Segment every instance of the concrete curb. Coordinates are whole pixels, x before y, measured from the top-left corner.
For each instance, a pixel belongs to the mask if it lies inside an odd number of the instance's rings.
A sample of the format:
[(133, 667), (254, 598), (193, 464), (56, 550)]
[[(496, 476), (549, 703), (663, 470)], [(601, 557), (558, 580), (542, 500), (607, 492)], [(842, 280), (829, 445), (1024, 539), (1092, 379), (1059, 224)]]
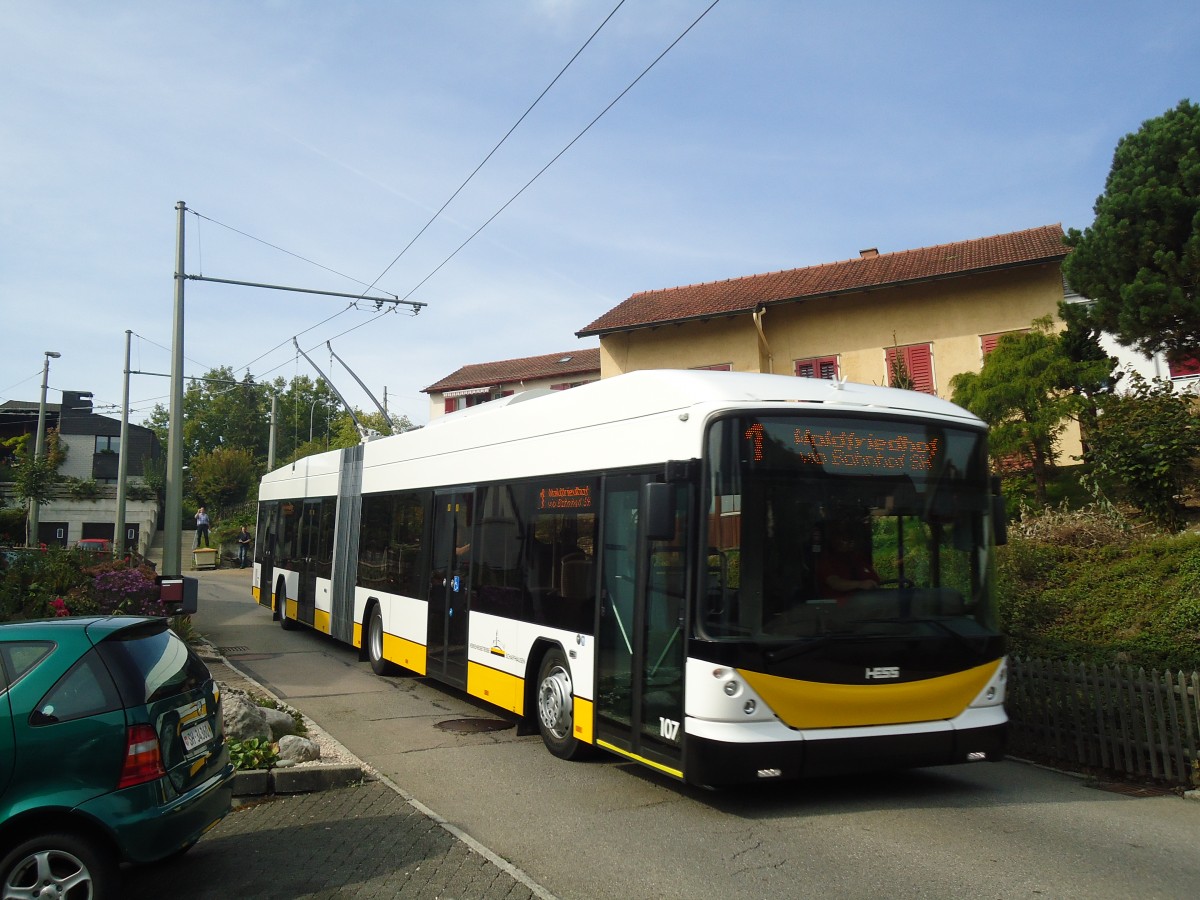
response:
[(235, 773), (233, 784), (233, 795), (237, 797), (260, 796), (274, 794), (308, 793), (342, 787), (362, 781), (366, 776), (363, 768), (355, 765), (330, 764), (313, 766), (275, 768), (268, 770), (242, 770)]
[[(242, 770), (235, 772), (233, 783), (233, 796), (238, 798), (286, 794), (309, 793), (343, 787), (366, 780), (377, 780), (374, 771), (305, 715), (305, 723), (310, 732), (319, 732), (323, 742), (335, 746), (340, 756), (353, 762), (321, 763), (292, 766), (280, 766), (265, 770)], [(254, 693), (283, 702), (265, 687), (233, 665), (209, 644), (203, 644), (199, 652), (216, 680), (225, 682), (228, 687), (251, 687)]]

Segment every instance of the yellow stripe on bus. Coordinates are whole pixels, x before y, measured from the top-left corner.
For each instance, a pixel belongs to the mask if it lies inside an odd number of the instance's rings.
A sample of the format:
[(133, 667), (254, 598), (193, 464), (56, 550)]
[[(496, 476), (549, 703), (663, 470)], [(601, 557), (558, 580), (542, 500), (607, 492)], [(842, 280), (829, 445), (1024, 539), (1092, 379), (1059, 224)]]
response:
[(314, 620), (313, 625), (314, 629), (326, 634), (330, 634), (330, 613), (319, 609), (314, 609)]
[(384, 632), (383, 637), (383, 658), (419, 675), (425, 675), (427, 671), (427, 655), (425, 646), (409, 640)]
[(573, 735), (578, 740), (588, 743), (594, 743), (594, 705), (592, 701), (577, 697), (573, 698), (574, 715)]
[(523, 716), (524, 682), (522, 678), (473, 662), (468, 662), (467, 692), (501, 708)]
[(676, 778), (683, 779), (683, 774), (681, 770), (674, 769), (654, 761), (630, 752), (602, 740), (595, 742), (598, 746), (622, 756), (648, 766)]
[(739, 673), (785, 724), (796, 729), (864, 726), (943, 720), (959, 716), (995, 674), (1001, 663), (997, 660), (978, 667), (947, 675), (913, 682), (852, 685), (808, 682), (738, 669)]

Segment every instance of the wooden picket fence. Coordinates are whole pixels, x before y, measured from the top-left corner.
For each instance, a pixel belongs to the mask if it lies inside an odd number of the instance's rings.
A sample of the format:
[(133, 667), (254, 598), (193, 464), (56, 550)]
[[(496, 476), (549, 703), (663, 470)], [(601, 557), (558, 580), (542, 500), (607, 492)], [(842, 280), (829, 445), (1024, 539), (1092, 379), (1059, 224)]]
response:
[(1200, 774), (1196, 767), (1200, 754), (1200, 672), (1157, 672), (1129, 666), (1098, 666), (1042, 659), (1011, 657), (1006, 708), (1010, 719), (1009, 754), (1128, 776), (1138, 776), (1177, 785), (1194, 786)]

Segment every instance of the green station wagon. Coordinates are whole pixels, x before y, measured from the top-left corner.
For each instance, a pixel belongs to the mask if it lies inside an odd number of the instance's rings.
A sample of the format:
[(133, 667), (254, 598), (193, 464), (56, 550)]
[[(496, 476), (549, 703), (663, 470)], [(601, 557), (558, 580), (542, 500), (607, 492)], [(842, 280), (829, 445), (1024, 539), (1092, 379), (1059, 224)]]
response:
[(0, 897), (112, 898), (119, 894), (119, 863), (147, 864), (183, 853), (230, 811), (233, 769), (225, 742), (218, 687), (201, 659), (167, 627), (165, 619), (136, 617), (77, 617), (0, 624)]

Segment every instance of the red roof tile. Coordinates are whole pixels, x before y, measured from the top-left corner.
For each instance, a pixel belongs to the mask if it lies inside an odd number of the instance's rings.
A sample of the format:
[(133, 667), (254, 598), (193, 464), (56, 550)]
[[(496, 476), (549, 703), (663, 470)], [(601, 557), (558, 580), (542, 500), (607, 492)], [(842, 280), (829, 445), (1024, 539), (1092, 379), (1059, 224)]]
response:
[(584, 375), (599, 375), (600, 365), (600, 348), (586, 348), (538, 356), (464, 366), (450, 375), (423, 389), (427, 393), (503, 384), (538, 379)]
[(929, 247), (859, 258), (798, 269), (748, 276), (729, 280), (636, 293), (577, 333), (581, 337), (691, 319), (747, 313), (760, 305), (858, 291), (1062, 259), (1068, 254), (1061, 225), (1051, 225), (1012, 233)]

